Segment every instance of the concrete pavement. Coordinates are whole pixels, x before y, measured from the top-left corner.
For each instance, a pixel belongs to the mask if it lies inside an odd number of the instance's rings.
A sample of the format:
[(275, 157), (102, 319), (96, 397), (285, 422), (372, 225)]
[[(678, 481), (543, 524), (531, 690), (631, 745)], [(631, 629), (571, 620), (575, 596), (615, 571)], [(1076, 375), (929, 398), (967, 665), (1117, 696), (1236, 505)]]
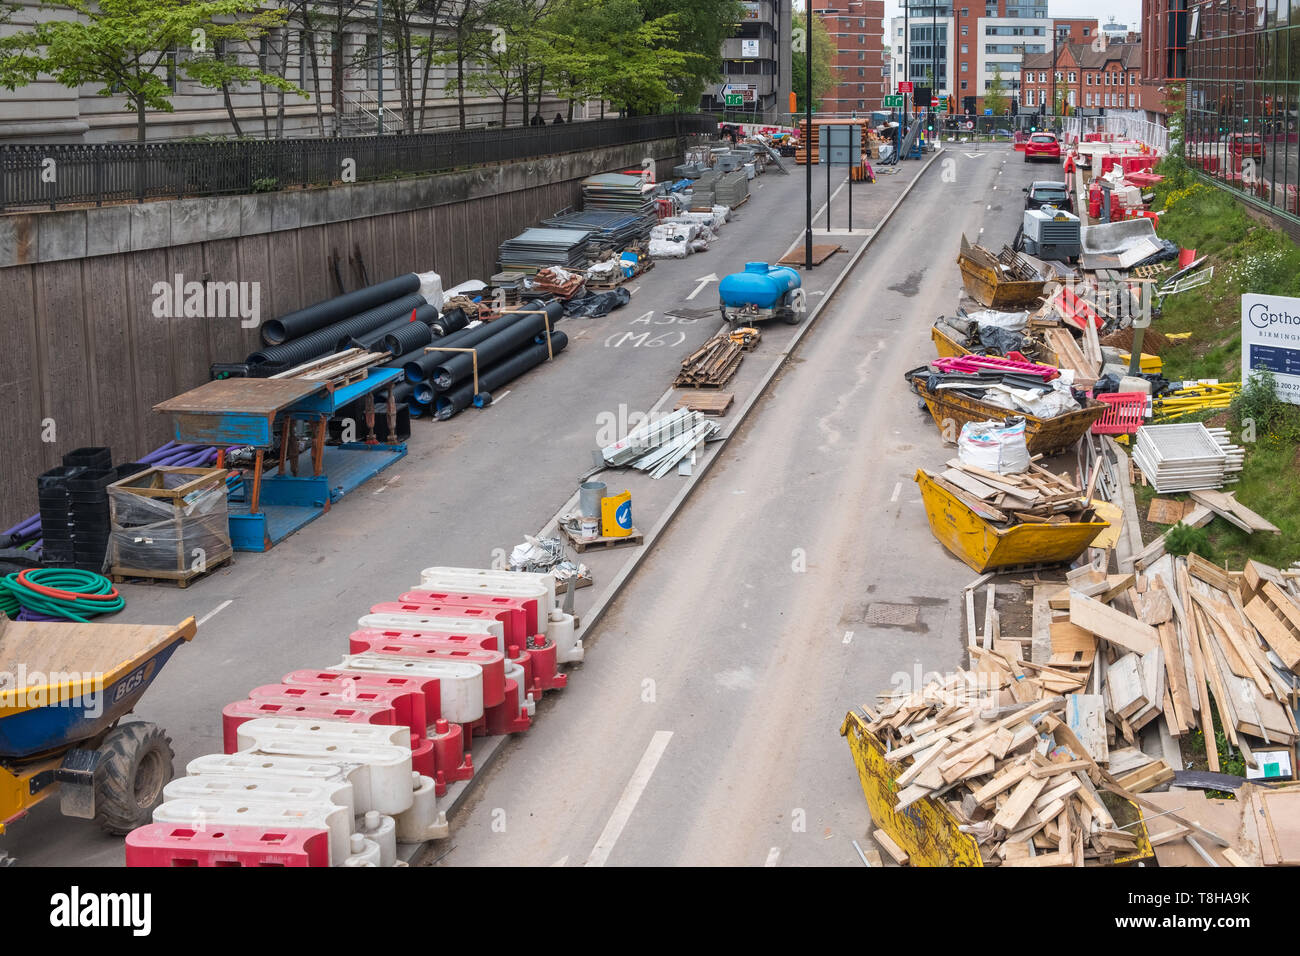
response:
[(1015, 232), (1022, 206), (1021, 186), (1040, 173), (1006, 148), (973, 148), (945, 153), (953, 162), (930, 171), (827, 308), (816, 327), (601, 623), (581, 678), (539, 709), (539, 719), (525, 739), (513, 740), (455, 820), (450, 850), (439, 847), (440, 865), (859, 865), (850, 841), (869, 832), (869, 818), (847, 748), (836, 732), (845, 710), (883, 688), (920, 681), (924, 672), (952, 667), (961, 653), (959, 591), (971, 572), (932, 540), (911, 477), (919, 465), (934, 465), (950, 454), (902, 381), (902, 373), (931, 357), (928, 327), (935, 315), (955, 308), (961, 284), (954, 260), (960, 231), (998, 247)]

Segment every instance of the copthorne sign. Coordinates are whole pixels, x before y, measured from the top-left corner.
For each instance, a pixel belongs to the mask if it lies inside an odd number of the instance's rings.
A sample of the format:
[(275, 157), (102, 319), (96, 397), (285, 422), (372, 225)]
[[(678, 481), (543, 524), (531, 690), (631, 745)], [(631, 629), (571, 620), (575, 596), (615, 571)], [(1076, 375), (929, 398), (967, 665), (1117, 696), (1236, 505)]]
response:
[(1275, 376), (1278, 398), (1293, 404), (1300, 404), (1300, 298), (1248, 294), (1242, 296), (1242, 382), (1246, 382), (1253, 370), (1271, 370)]

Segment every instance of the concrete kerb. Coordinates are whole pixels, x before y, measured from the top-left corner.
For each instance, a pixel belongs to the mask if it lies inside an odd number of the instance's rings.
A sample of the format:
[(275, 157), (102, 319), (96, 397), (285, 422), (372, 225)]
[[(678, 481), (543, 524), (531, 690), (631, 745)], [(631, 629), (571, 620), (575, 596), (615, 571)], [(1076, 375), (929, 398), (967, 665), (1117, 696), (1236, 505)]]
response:
[[(657, 521), (646, 534), (643, 545), (635, 549), (631, 559), (599, 595), (592, 607), (583, 614), (583, 624), (577, 636), (585, 640), (671, 523), (692, 492), (721, 457), (731, 439), (745, 422), (754, 405), (764, 395), (774, 379), (838, 291), (844, 280), (855, 267), (929, 168), (944, 153), (941, 149), (935, 151), (842, 269), (824, 295), (747, 399), (738, 408), (729, 428), (715, 444), (715, 451), (700, 463)], [(466, 803), (474, 787), (517, 734), (491, 738), (482, 753), (475, 753), (475, 773), (471, 780), (448, 787), (448, 803), (440, 805), (449, 819)], [(436, 846), (434, 842), (424, 844), (399, 846), (399, 857), (417, 866), (421, 856)]]

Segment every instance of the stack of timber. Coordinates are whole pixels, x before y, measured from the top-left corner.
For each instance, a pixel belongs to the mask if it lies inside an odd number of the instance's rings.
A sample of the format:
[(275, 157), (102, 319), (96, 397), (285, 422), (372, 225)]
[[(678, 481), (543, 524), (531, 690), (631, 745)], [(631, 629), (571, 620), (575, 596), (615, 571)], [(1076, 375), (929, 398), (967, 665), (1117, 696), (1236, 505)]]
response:
[(820, 127), (825, 126), (841, 126), (852, 125), (858, 127), (861, 138), (863, 155), (867, 155), (869, 150), (867, 119), (814, 119), (812, 136), (808, 135), (806, 119), (799, 122), (799, 138), (795, 153), (796, 163), (801, 166), (808, 162), (808, 148), (811, 147), (811, 163), (817, 166), (820, 162), (819, 153)]
[(731, 339), (724, 329), (711, 338), (702, 346), (682, 361), (681, 369), (674, 381), (674, 387), (685, 388), (720, 388), (726, 385), (740, 365), (744, 350), (741, 344)]

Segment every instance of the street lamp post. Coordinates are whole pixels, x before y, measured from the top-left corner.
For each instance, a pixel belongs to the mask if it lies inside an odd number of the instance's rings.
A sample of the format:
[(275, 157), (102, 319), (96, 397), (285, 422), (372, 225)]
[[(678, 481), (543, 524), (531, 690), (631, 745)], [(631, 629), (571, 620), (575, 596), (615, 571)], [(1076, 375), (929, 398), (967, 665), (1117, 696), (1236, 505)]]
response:
[(805, 102), (805, 126), (806, 140), (804, 144), (806, 175), (806, 211), (805, 250), (805, 269), (810, 271), (813, 266), (812, 235), (812, 168), (811, 155), (813, 131), (812, 122), (813, 65), (812, 16), (811, 2), (806, 2), (805, 7), (805, 53), (806, 79)]
[(384, 132), (383, 120), (384, 102), (383, 14), (383, 0), (377, 0), (376, 24), (377, 28), (377, 84), (378, 88), (377, 109), (377, 133), (381, 136)]

